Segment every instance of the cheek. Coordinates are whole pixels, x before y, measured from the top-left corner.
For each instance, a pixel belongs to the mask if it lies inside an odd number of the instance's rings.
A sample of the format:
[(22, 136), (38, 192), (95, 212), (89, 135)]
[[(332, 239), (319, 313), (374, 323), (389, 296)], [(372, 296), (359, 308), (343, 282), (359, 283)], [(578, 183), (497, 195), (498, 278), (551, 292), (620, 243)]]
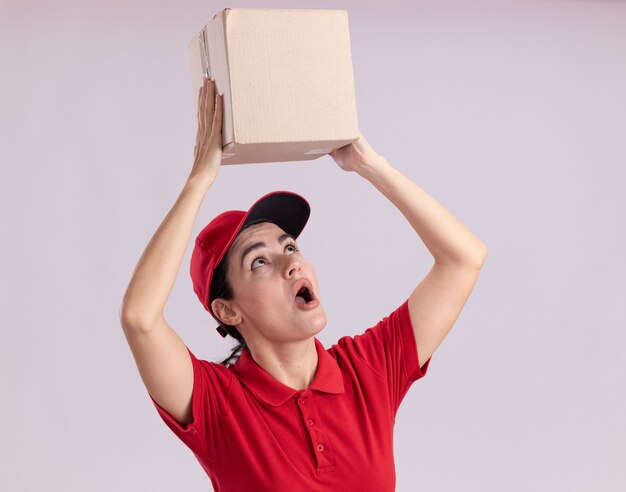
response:
[(266, 311), (281, 301), (281, 297), (278, 288), (262, 282), (257, 282), (249, 281), (243, 288), (241, 297), (240, 298), (242, 303), (249, 307), (249, 310), (257, 313), (261, 315)]

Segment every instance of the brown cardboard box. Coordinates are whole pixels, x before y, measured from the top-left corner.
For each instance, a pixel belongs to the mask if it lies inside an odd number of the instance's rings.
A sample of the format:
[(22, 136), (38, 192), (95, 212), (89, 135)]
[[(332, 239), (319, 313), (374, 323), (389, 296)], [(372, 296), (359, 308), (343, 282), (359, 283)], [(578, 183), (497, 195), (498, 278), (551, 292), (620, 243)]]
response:
[(215, 81), (218, 92), (224, 95), (223, 148), (222, 164), (234, 164), (313, 160), (358, 139), (358, 125), (347, 10), (299, 9), (227, 8), (214, 16), (189, 44), (195, 112), (197, 112), (198, 92), (206, 75)]

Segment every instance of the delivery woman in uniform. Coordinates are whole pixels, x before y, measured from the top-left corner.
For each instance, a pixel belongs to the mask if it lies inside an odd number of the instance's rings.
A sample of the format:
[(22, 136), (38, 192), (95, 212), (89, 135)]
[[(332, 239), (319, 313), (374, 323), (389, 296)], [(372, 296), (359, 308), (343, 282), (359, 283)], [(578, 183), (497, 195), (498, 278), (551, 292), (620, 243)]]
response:
[[(120, 321), (148, 394), (162, 419), (196, 456), (216, 491), (294, 492), (317, 491), (394, 491), (396, 482), (393, 452), (393, 427), (398, 407), (412, 383), (426, 374), (432, 355), (453, 326), (473, 288), (487, 254), (486, 246), (454, 217), (446, 209), (374, 151), (361, 134), (359, 140), (329, 153), (341, 169), (366, 179), (399, 209), (434, 257), (433, 267), (398, 308), (355, 336), (345, 336), (326, 350), (316, 336), (328, 323), (315, 270), (296, 242), (311, 213), (308, 202), (298, 194), (280, 190), (260, 197), (248, 210), (229, 210), (217, 216), (196, 237), (190, 267), (194, 291), (202, 304), (218, 323), (218, 333), (236, 338), (238, 345), (228, 359), (219, 364), (196, 358), (164, 318), (164, 309), (182, 261), (202, 201), (219, 173), (221, 160), (223, 103), (212, 80), (206, 80), (200, 92), (195, 160), (183, 190), (142, 254), (121, 303)], [(338, 248), (337, 261), (349, 261), (350, 254)], [(371, 251), (381, 260), (393, 251)], [(341, 248), (341, 237), (330, 240)]]

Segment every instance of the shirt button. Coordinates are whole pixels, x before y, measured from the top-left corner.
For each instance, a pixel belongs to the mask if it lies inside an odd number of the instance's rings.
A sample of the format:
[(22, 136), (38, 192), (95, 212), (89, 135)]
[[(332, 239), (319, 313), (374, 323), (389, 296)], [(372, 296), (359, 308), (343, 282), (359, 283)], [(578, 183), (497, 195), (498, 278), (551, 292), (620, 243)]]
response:
[(307, 421), (309, 425), (312, 425), (310, 426), (314, 425), (314, 421), (310, 419), (307, 420)]
[(323, 452), (325, 448), (323, 444), (319, 444), (318, 443), (317, 448), (319, 452)]
[(306, 404), (307, 400), (307, 398), (306, 397), (302, 397), (301, 399), (300, 397), (300, 404)]

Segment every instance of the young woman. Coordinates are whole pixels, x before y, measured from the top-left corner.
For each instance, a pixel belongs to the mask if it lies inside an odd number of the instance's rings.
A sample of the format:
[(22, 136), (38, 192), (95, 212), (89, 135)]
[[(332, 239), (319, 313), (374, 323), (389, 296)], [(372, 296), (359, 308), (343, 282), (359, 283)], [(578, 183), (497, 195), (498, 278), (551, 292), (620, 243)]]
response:
[(218, 174), (221, 161), (222, 96), (217, 95), (214, 82), (208, 79), (200, 90), (195, 161), (182, 193), (152, 238), (139, 261), (123, 299), (120, 314), (121, 323), (144, 384), (155, 407), (167, 426), (190, 448), (210, 478), (215, 491), (394, 491), (393, 427), (397, 410), (412, 383), (426, 374), (432, 355), (455, 323), (476, 282), (487, 253), (486, 246), (442, 206), (374, 151), (361, 134), (358, 141), (329, 153), (342, 170), (356, 173), (370, 182), (400, 210), (434, 257), (433, 267), (398, 308), (358, 336), (344, 336), (328, 350), (315, 337), (327, 324), (316, 273), (295, 242), (309, 218), (310, 206), (302, 196), (286, 191), (275, 191), (260, 198), (247, 211), (231, 210), (218, 215), (197, 235), (191, 261), (193, 288), (204, 308), (219, 322), (218, 333), (233, 336), (239, 343), (229, 358), (220, 364), (197, 359), (163, 317), (164, 308), (182, 260), (202, 200)]

